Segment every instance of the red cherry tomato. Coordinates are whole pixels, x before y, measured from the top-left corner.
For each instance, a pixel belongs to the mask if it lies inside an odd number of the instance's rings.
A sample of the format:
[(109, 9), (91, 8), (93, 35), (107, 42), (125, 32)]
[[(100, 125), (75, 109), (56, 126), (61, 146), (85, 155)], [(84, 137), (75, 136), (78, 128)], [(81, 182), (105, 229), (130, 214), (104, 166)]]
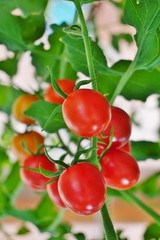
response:
[(88, 215), (98, 211), (103, 205), (104, 204), (106, 192), (105, 191), (105, 182), (103, 177), (101, 173), (96, 167), (91, 164), (87, 162), (83, 162), (72, 166), (67, 169), (63, 172), (59, 178), (58, 187), (59, 193), (64, 204), (71, 210), (76, 213), (84, 215)]
[(88, 89), (78, 89), (70, 94), (65, 100), (62, 106), (62, 111), (65, 123), (71, 131), (82, 137), (92, 137), (97, 135), (101, 132), (105, 130), (109, 123), (111, 118), (111, 115), (110, 106), (108, 102), (104, 96), (98, 92), (94, 90)]
[(65, 208), (66, 207), (62, 201), (58, 191), (58, 180), (56, 180), (50, 184), (47, 185), (47, 191), (50, 198), (52, 202), (56, 204), (57, 206)]
[(117, 107), (112, 106), (111, 109), (111, 120), (109, 125), (106, 130), (101, 133), (102, 134), (98, 136), (99, 138), (100, 139), (108, 145), (111, 131), (111, 129), (112, 127), (114, 131), (114, 135), (112, 144), (112, 148), (116, 148), (121, 146), (125, 144), (128, 140), (131, 134), (131, 122), (130, 118), (126, 112), (121, 109)]
[(47, 157), (44, 155), (39, 155), (35, 156), (30, 156), (24, 161), (23, 166), (24, 168), (21, 168), (20, 171), (20, 175), (22, 180), (26, 185), (28, 187), (31, 189), (36, 190), (45, 190), (46, 188), (46, 183), (50, 181), (52, 179), (48, 178), (47, 178), (40, 173), (35, 172), (30, 170), (24, 169), (27, 168), (32, 168), (39, 169), (40, 165), (42, 169), (43, 169), (55, 172), (57, 171), (56, 168), (55, 164), (49, 161)]
[[(51, 84), (45, 93), (44, 99), (47, 101), (57, 104), (62, 104), (64, 100), (64, 98), (63, 98), (56, 92), (52, 86)], [(75, 86), (75, 82), (73, 80), (65, 79), (60, 79), (62, 80), (57, 80), (57, 82), (59, 86), (66, 94), (70, 94), (73, 90)]]
[(106, 185), (112, 188), (119, 189), (128, 189), (134, 186), (136, 183), (139, 177), (140, 172), (139, 169), (137, 162), (133, 157), (126, 152), (118, 149), (110, 149), (103, 157), (100, 163), (102, 168), (102, 173), (106, 181)]
[[(107, 148), (107, 144), (99, 142), (97, 144), (97, 155), (100, 156), (101, 156), (101, 155), (105, 150)], [(130, 153), (131, 153), (131, 145), (129, 141), (128, 142), (124, 144), (124, 145), (117, 148), (118, 149), (122, 151), (124, 151)], [(110, 149), (113, 149), (112, 145)]]
[(131, 144), (129, 140), (128, 142), (127, 142), (122, 146), (117, 149), (130, 153), (131, 153)]

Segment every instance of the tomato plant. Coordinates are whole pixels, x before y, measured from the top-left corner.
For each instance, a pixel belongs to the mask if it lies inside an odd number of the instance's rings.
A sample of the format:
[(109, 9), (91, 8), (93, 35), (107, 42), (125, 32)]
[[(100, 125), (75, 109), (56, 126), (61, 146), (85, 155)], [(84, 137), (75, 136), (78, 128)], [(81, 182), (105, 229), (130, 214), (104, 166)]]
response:
[(137, 162), (131, 155), (124, 151), (117, 149), (111, 149), (107, 152), (106, 152), (102, 159), (100, 163), (102, 168), (102, 173), (106, 181), (106, 185), (112, 188), (119, 189), (128, 189), (134, 186), (139, 178), (140, 172)]
[(74, 212), (84, 215), (88, 215), (96, 212), (103, 206), (105, 199), (105, 183), (103, 177), (101, 173), (96, 167), (91, 164), (87, 162), (83, 162), (72, 166), (65, 170), (61, 175), (58, 182), (58, 188), (60, 196), (65, 205)]
[(35, 154), (37, 153), (39, 148), (41, 148), (40, 151), (40, 153), (43, 153), (43, 147), (42, 147), (44, 144), (44, 137), (39, 133), (35, 131), (32, 131), (21, 134), (17, 134), (13, 137), (11, 145), (12, 150), (15, 154), (18, 159), (19, 160), (23, 162), (27, 157), (33, 154)]
[(105, 129), (108, 125), (110, 121), (111, 114), (110, 111), (110, 107), (108, 102), (103, 95), (102, 95), (96, 91), (89, 89), (80, 89), (71, 93), (65, 100), (62, 107), (62, 111), (64, 119), (69, 129), (75, 133), (80, 136), (87, 137), (92, 137), (97, 135)]
[[(47, 157), (44, 155), (36, 155), (34, 156), (30, 156), (27, 158), (25, 160), (20, 171), (20, 175), (22, 180), (26, 185), (28, 187), (31, 189), (35, 190), (42, 191), (46, 189), (46, 185), (49, 181), (49, 179), (41, 174), (42, 173), (34, 172), (34, 169), (39, 169), (40, 167), (44, 169), (44, 170), (48, 170), (54, 172), (58, 171), (57, 170), (55, 165), (49, 161)], [(28, 169), (28, 168), (32, 168), (33, 170), (33, 171)]]
[[(159, 29), (160, 23), (160, 0), (97, 1), (90, 0), (51, 1), (47, 0), (21, 1), (6, 1), (0, 0), (0, 7), (0, 37), (0, 170), (0, 232), (8, 239), (13, 234), (5, 225), (9, 216), (19, 220), (18, 227), (22, 223), (15, 235), (30, 232), (28, 221), (37, 227), (40, 233), (47, 231), (46, 240), (60, 239), (65, 240), (70, 236), (78, 240), (87, 238), (84, 233), (75, 233), (72, 228), (72, 224), (66, 224), (62, 219), (63, 211), (69, 210), (85, 215), (96, 213), (101, 215), (104, 232), (97, 236), (91, 236), (90, 239), (117, 240), (116, 228), (112, 208), (116, 205), (112, 204), (112, 199), (127, 202), (133, 210), (135, 205), (140, 208), (146, 215), (139, 218), (136, 213), (137, 222), (142, 219), (148, 224), (146, 214), (155, 222), (140, 237), (146, 239), (157, 238), (160, 218), (157, 208), (159, 204), (159, 161), (160, 157), (159, 140), (159, 121), (160, 67)], [(19, 202), (29, 204), (30, 190), (23, 187), (22, 180), (33, 190), (44, 189), (37, 194), (31, 193), (31, 196), (38, 196), (39, 202), (33, 197), (31, 206), (27, 205), (25, 209)], [(63, 201), (66, 207), (62, 210), (54, 205), (62, 205)], [(109, 205), (112, 211), (109, 211), (105, 199)], [(142, 173), (138, 181), (140, 168)], [(60, 10), (66, 9), (63, 15)], [(22, 194), (25, 189), (25, 200)], [(21, 169), (22, 164), (27, 166)], [(42, 135), (37, 132), (42, 131)]]
[[(53, 103), (62, 104), (64, 100), (55, 90), (52, 86), (51, 84), (46, 91), (44, 97), (45, 100)], [(67, 94), (70, 94), (73, 90), (75, 86), (75, 82), (71, 80), (67, 79), (59, 79), (61, 80), (57, 80), (57, 83), (62, 90)]]
[(17, 121), (21, 122), (28, 125), (33, 124), (35, 121), (34, 120), (29, 118), (24, 114), (25, 110), (27, 110), (33, 102), (37, 101), (38, 99), (39, 98), (34, 95), (28, 94), (24, 94), (20, 96), (14, 101), (12, 111), (13, 115)]

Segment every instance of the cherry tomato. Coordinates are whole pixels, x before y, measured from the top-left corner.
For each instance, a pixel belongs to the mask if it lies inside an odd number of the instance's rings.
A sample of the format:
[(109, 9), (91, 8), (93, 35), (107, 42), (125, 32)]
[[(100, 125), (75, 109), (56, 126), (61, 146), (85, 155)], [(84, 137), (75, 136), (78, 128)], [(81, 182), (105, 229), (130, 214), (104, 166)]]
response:
[(56, 204), (57, 206), (65, 208), (66, 207), (62, 201), (58, 191), (58, 180), (56, 180), (50, 184), (47, 185), (47, 191), (50, 198), (52, 202)]
[(72, 166), (68, 168), (60, 175), (58, 183), (58, 190), (61, 198), (65, 205), (71, 210), (76, 213), (84, 215), (88, 215), (98, 211), (103, 205), (105, 200), (106, 191), (105, 190), (105, 182), (103, 177), (101, 173), (96, 167), (91, 164), (87, 162), (83, 162)]
[[(107, 147), (107, 144), (100, 142), (98, 142), (97, 145), (97, 155), (100, 156), (101, 156), (101, 155)], [(126, 152), (131, 153), (131, 145), (129, 141), (124, 144), (124, 145), (117, 148), (118, 149)], [(112, 145), (110, 149), (113, 149)]]
[(26, 185), (29, 188), (33, 190), (39, 190), (41, 191), (46, 189), (46, 184), (52, 179), (48, 178), (47, 178), (40, 173), (35, 172), (30, 170), (24, 169), (27, 168), (32, 168), (39, 169), (40, 165), (42, 169), (43, 169), (55, 172), (57, 171), (56, 168), (55, 164), (49, 161), (47, 157), (44, 155), (36, 155), (34, 156), (30, 156), (24, 161), (23, 166), (24, 168), (21, 168), (20, 171), (20, 175), (22, 180)]
[(126, 112), (121, 109), (117, 107), (112, 106), (111, 109), (111, 120), (109, 125), (106, 129), (106, 130), (101, 133), (98, 137), (104, 142), (108, 145), (111, 131), (111, 129), (112, 127), (114, 131), (114, 135), (112, 144), (112, 148), (116, 148), (121, 146), (125, 144), (128, 140), (131, 134), (131, 122), (130, 118)]
[(30, 106), (33, 103), (38, 100), (38, 97), (34, 95), (28, 94), (24, 94), (20, 96), (15, 100), (14, 104), (13, 102), (12, 113), (16, 120), (25, 124), (29, 125), (35, 123), (35, 120), (32, 119), (26, 116), (24, 113)]
[(128, 142), (127, 142), (122, 146), (118, 147), (118, 149), (119, 149), (126, 152), (131, 153), (131, 144), (129, 140)]
[[(56, 92), (52, 86), (51, 84), (45, 93), (44, 99), (47, 101), (57, 104), (62, 104), (64, 100), (64, 98), (63, 98)], [(57, 82), (59, 86), (66, 94), (70, 94), (73, 90), (75, 86), (75, 82), (73, 80), (65, 79), (59, 79), (61, 80), (57, 80)]]
[(109, 103), (103, 95), (96, 91), (91, 89), (78, 89), (70, 94), (65, 100), (62, 106), (62, 112), (64, 120), (69, 129), (73, 132), (80, 136), (85, 137), (92, 137), (97, 135), (101, 132), (105, 130), (109, 123), (111, 118), (111, 112)]
[[(23, 162), (27, 157), (31, 155), (31, 151), (34, 154), (36, 154), (38, 149), (40, 146), (44, 145), (44, 137), (37, 132), (33, 131), (29, 132), (27, 132), (23, 134), (19, 134), (15, 135), (12, 141), (11, 148), (13, 152), (14, 152), (18, 159), (19, 160)], [(24, 143), (28, 149), (28, 152), (26, 148), (25, 150)], [(43, 147), (40, 152), (41, 153), (43, 153)]]
[(133, 157), (126, 152), (118, 149), (110, 149), (103, 157), (100, 163), (102, 168), (102, 173), (106, 181), (106, 185), (112, 188), (119, 189), (128, 189), (134, 186), (136, 183), (139, 177), (140, 172), (139, 169), (137, 162)]

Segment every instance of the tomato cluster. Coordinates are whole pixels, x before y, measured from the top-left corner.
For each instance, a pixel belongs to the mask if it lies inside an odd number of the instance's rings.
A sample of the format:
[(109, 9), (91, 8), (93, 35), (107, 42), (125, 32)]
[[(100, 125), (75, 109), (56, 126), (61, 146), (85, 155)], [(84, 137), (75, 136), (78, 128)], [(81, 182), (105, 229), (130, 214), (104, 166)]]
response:
[[(47, 190), (50, 199), (59, 207), (65, 207), (79, 214), (88, 215), (96, 212), (103, 207), (106, 197), (106, 187), (109, 187), (121, 190), (128, 189), (135, 185), (139, 177), (139, 168), (136, 160), (131, 155), (131, 147), (129, 139), (131, 134), (131, 120), (127, 113), (118, 107), (111, 106), (105, 97), (100, 93), (91, 89), (82, 89), (74, 90), (75, 86), (75, 82), (68, 79), (57, 80), (59, 86), (67, 95), (66, 99), (60, 96), (51, 85), (49, 87), (44, 94), (44, 99), (55, 104), (62, 104), (62, 114), (67, 127), (74, 133), (81, 137), (90, 139), (95, 136), (98, 138), (97, 147), (97, 164), (102, 169), (100, 170), (92, 164), (92, 158), (88, 161), (72, 161), (71, 165), (66, 168), (61, 168), (61, 173), (57, 166), (45, 156), (43, 148), (37, 154), (37, 146), (44, 146), (44, 138), (39, 133), (32, 131), (23, 134), (19, 134), (14, 137), (12, 144), (12, 148), (15, 153), (22, 163), (22, 167), (20, 171), (20, 175), (23, 182), (31, 189), (37, 191)], [(24, 121), (24, 112), (31, 102), (37, 100), (30, 97), (26, 104), (22, 104), (19, 98), (13, 105), (13, 113), (17, 120), (30, 125), (33, 121)], [(48, 178), (37, 169), (41, 169), (59, 173), (59, 177)], [(23, 118), (16, 117), (17, 107), (21, 105), (19, 113)], [(25, 141), (25, 147), (23, 143)]]

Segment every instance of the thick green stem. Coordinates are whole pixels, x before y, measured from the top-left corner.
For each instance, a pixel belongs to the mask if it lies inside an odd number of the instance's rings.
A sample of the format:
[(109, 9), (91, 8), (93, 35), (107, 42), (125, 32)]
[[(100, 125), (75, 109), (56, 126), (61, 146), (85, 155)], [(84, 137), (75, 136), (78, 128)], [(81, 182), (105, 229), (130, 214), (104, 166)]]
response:
[[(89, 74), (92, 81), (92, 86), (94, 90), (98, 90), (96, 79), (96, 74), (93, 61), (91, 46), (88, 31), (85, 20), (81, 6), (79, 0), (74, 0), (74, 1), (77, 11), (80, 20), (82, 31), (82, 36), (84, 44), (86, 55), (87, 62), (88, 66)], [(91, 158), (92, 158), (92, 163), (98, 167), (99, 167), (99, 163), (98, 165), (96, 150), (93, 150)], [(95, 137), (93, 138), (92, 139), (92, 145), (93, 149), (96, 149), (97, 145), (97, 138)]]
[(93, 85), (93, 89), (97, 90), (98, 89), (96, 79), (96, 74), (93, 61), (91, 47), (90, 40), (87, 27), (85, 21), (81, 6), (79, 0), (74, 0), (75, 5), (77, 10), (81, 25), (82, 31), (82, 36), (84, 43), (86, 54), (87, 61), (88, 65), (89, 74), (91, 79), (93, 80), (92, 85)]
[[(82, 36), (84, 43), (87, 61), (89, 73), (90, 77), (92, 81), (92, 86), (94, 90), (98, 90), (98, 88), (96, 80), (96, 74), (93, 61), (91, 46), (91, 44), (89, 36), (88, 31), (84, 17), (80, 3), (80, 1), (78, 0), (74, 0), (75, 5), (77, 10), (81, 25), (82, 31)], [(108, 212), (106, 205), (104, 203), (104, 205), (101, 210), (102, 217), (105, 231), (106, 239), (107, 240), (117, 240), (113, 225), (109, 215)], [(92, 147), (93, 149), (91, 159), (92, 159), (92, 163), (99, 167), (96, 150), (97, 144), (97, 137), (93, 137), (91, 141)], [(109, 221), (109, 225), (108, 223)]]
[(134, 204), (140, 208), (153, 218), (157, 223), (158, 224), (160, 225), (160, 215), (158, 214), (148, 206), (139, 199), (134, 195), (131, 192), (127, 191), (119, 191), (119, 192), (122, 196), (125, 199), (129, 202)]
[(121, 92), (129, 79), (133, 74), (135, 70), (135, 68), (136, 60), (134, 60), (130, 65), (126, 72), (124, 73), (117, 86), (110, 100), (110, 104), (112, 105), (115, 99)]
[(115, 232), (114, 227), (109, 214), (108, 210), (106, 206), (106, 204), (104, 204), (101, 210), (101, 214), (103, 222), (105, 234), (106, 240), (117, 240), (117, 236)]

